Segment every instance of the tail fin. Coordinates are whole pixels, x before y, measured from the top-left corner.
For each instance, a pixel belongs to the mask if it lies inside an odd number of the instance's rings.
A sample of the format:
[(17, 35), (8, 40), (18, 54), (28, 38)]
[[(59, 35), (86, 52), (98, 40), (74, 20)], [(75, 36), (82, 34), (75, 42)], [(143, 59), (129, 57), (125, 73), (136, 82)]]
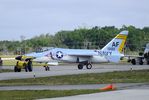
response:
[(121, 32), (114, 38), (104, 47), (103, 46), (102, 51), (107, 51), (112, 53), (113, 54), (118, 53), (122, 53), (126, 40), (127, 39), (128, 31), (123, 31)]
[(122, 53), (126, 40), (128, 33), (128, 31), (123, 31), (121, 32), (114, 38), (100, 51), (105, 52), (106, 52), (110, 54), (109, 56), (106, 56), (106, 59), (110, 62), (116, 62), (116, 63), (120, 61), (120, 58), (124, 55)]

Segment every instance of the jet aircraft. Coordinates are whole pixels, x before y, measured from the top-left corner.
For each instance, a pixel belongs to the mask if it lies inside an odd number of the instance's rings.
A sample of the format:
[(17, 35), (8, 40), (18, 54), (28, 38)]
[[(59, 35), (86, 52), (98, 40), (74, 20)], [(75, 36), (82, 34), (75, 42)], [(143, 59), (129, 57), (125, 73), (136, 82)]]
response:
[[(121, 57), (124, 57), (124, 54), (122, 52), (127, 38), (128, 32), (129, 31), (122, 31), (114, 38), (104, 47), (100, 50), (96, 50), (78, 49), (74, 49), (56, 48), (52, 48), (46, 51), (41, 52), (37, 53), (34, 52), (34, 53), (27, 54), (24, 56), (28, 57), (34, 57), (33, 61), (37, 62), (46, 63), (50, 65), (58, 65), (58, 62), (74, 63), (78, 63), (78, 69), (83, 69), (83, 68), (85, 65), (87, 69), (91, 69), (92, 67), (92, 63), (102, 63), (113, 62), (117, 63), (119, 62)], [(24, 57), (23, 56), (19, 56), (22, 57)], [(17, 60), (19, 60), (18, 58)]]
[(149, 43), (147, 43), (145, 48), (144, 53), (140, 52), (139, 55), (125, 55), (126, 59), (128, 56), (128, 62), (130, 62), (134, 65), (139, 64), (139, 65), (143, 65), (145, 62), (148, 66), (149, 64)]
[(86, 66), (87, 69), (91, 69), (92, 67), (92, 63), (101, 63), (114, 62), (118, 63), (119, 62), (121, 57), (124, 57), (124, 54), (122, 52), (127, 38), (128, 32), (129, 31), (123, 31), (121, 32), (114, 38), (104, 47), (100, 50), (94, 50), (78, 49), (71, 49), (57, 48), (51, 49), (49, 56), (50, 57), (54, 60), (65, 62), (78, 63), (78, 69), (83, 69), (83, 66)]

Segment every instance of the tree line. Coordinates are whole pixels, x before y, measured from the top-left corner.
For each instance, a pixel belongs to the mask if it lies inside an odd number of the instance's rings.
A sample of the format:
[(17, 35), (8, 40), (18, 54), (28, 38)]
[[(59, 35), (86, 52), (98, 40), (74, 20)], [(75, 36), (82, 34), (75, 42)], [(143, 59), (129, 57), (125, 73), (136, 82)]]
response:
[(42, 34), (38, 36), (33, 37), (33, 38), (21, 41), (0, 41), (0, 51), (1, 53), (6, 52), (4, 53), (11, 52), (15, 54), (28, 52), (34, 51), (39, 48), (44, 47), (62, 47), (67, 48), (84, 49), (82, 48), (89, 49), (100, 49), (104, 46), (114, 37), (121, 31), (124, 30), (128, 30), (129, 32), (128, 39), (127, 37), (126, 49), (132, 51), (142, 51), (146, 43), (149, 42), (149, 27), (139, 28), (137, 28), (133, 26), (125, 26), (124, 24), (121, 28), (117, 28), (113, 26), (109, 26), (101, 27), (97, 26), (90, 28), (81, 28), (70, 31), (63, 31), (63, 30), (58, 32), (54, 35), (46, 34)]

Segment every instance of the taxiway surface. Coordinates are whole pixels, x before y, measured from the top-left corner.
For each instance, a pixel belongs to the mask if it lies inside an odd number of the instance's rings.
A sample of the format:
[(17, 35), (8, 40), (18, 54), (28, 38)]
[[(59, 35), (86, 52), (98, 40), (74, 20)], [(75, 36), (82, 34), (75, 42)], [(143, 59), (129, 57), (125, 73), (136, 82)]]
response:
[[(83, 70), (79, 70), (77, 69), (77, 65), (75, 64), (65, 64), (67, 65), (52, 66), (50, 67), (50, 71), (45, 71), (43, 67), (39, 67), (39, 66), (34, 67), (33, 72), (21, 72), (17, 73), (13, 72), (4, 73), (0, 73), (0, 80), (18, 79), (27, 78), (42, 77), (51, 76), (68, 75), (76, 74), (93, 73), (101, 73), (106, 72), (121, 71), (132, 70), (149, 69), (149, 65), (133, 65), (125, 64), (127, 65), (119, 64), (94, 64), (92, 69), (88, 69), (84, 68)], [(3, 66), (4, 69), (12, 69), (14, 68), (10, 66), (6, 67), (8, 66)]]
[(96, 93), (92, 94), (80, 95), (75, 96), (63, 97), (48, 99), (50, 98), (44, 99), (39, 99), (42, 100), (148, 100), (149, 96), (149, 89), (127, 89), (129, 90), (124, 90), (112, 91), (108, 92)]

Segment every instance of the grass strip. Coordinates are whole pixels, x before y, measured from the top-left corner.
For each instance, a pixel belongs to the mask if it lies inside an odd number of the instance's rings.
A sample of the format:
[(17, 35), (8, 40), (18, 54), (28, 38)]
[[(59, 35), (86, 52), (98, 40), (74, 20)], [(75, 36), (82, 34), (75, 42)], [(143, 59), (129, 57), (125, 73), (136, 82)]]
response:
[(60, 97), (69, 96), (83, 94), (87, 94), (100, 92), (100, 90), (38, 90), (40, 91), (36, 90), (28, 90), (24, 91), (0, 91), (0, 99), (3, 100), (32, 100), (45, 98), (49, 98)]
[(5, 85), (66, 85), (89, 84), (96, 84), (113, 83), (142, 83), (149, 82), (149, 70), (134, 70), (132, 71), (119, 71), (103, 73), (96, 73), (73, 75), (54, 76), (48, 77), (37, 78), (21, 79), (5, 80), (0, 81), (0, 85), (2, 86), (3, 85), (7, 86)]
[(11, 72), (15, 72), (13, 70), (9, 69), (0, 69), (0, 73)]

